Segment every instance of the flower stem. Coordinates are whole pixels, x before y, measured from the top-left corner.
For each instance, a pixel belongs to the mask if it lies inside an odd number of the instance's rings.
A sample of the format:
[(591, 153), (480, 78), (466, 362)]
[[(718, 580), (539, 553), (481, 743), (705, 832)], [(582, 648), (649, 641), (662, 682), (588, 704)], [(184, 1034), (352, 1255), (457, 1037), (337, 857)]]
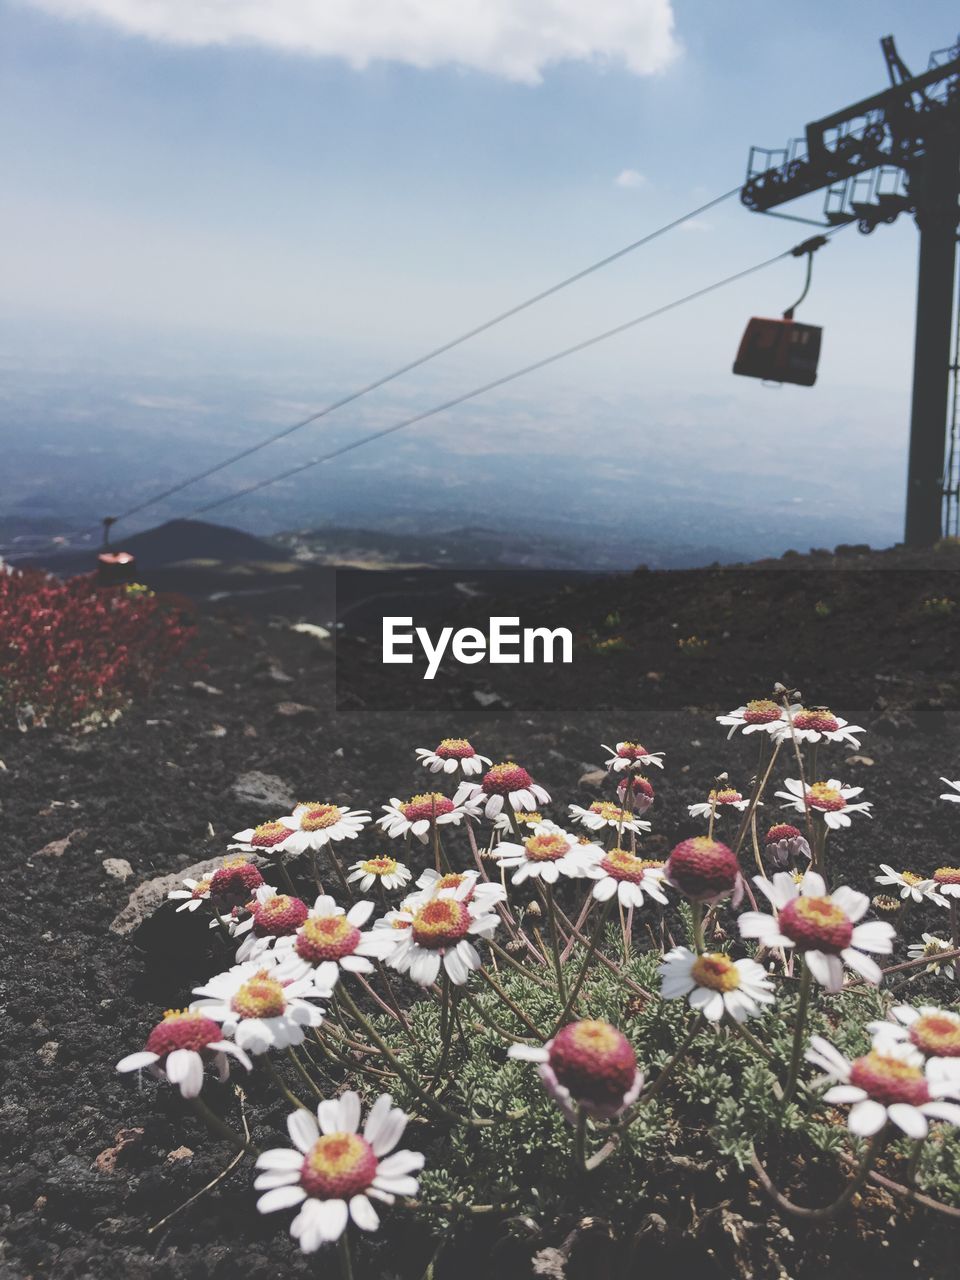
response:
[(296, 1108), (310, 1111), (311, 1109), (288, 1088), (266, 1052), (260, 1056), (265, 1067), (273, 1082), (287, 1101)]
[(585, 1109), (580, 1105), (577, 1112), (575, 1135), (575, 1165), (578, 1173), (582, 1174), (587, 1172), (586, 1153), (586, 1130), (588, 1117)]
[(547, 909), (550, 934), (550, 942), (553, 956), (557, 985), (561, 1000), (565, 1002), (567, 998), (560, 952), (559, 930), (554, 902), (552, 886), (547, 886), (544, 893)]
[(211, 1130), (227, 1141), (235, 1148), (242, 1151), (248, 1149), (258, 1153), (258, 1149), (254, 1147), (222, 1120), (199, 1096), (189, 1099), (193, 1109), (207, 1125)]
[(594, 926), (583, 962), (579, 973), (561, 1014), (552, 1033), (554, 1037), (568, 1019), (574, 1007), (601, 938), (604, 926), (612, 900), (610, 898), (597, 913)]
[(353, 1270), (348, 1231), (346, 1227), (338, 1239), (338, 1258), (341, 1276), (341, 1280), (353, 1280)]
[(783, 1095), (784, 1104), (790, 1101), (797, 1084), (802, 1054), (806, 1021), (810, 997), (812, 980), (810, 971), (805, 961), (801, 962), (800, 986), (789, 1072)]
[(694, 948), (699, 956), (705, 953), (705, 947), (703, 921), (703, 904), (696, 900), (691, 900), (691, 909), (692, 924), (691, 929)]
[(836, 1216), (853, 1198), (865, 1183), (884, 1144), (886, 1135), (886, 1125), (870, 1141), (856, 1174), (847, 1185), (840, 1197), (829, 1205), (814, 1210), (794, 1204), (778, 1190), (754, 1151), (751, 1155), (751, 1164), (761, 1184), (780, 1209), (806, 1221), (822, 1221)]
[(539, 1042), (541, 1036), (541, 1032), (520, 1007), (503, 989), (485, 968), (481, 968), (478, 973), (496, 993), (506, 1006), (526, 1027)]

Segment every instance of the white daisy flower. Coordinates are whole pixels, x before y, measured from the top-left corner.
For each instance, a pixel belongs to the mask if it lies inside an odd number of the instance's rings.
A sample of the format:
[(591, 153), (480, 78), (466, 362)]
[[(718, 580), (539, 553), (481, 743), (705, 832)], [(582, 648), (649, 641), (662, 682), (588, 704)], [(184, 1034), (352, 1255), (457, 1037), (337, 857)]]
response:
[(676, 946), (666, 955), (658, 970), (662, 979), (661, 996), (667, 1000), (686, 997), (691, 1007), (701, 1012), (710, 1021), (718, 1022), (726, 1011), (737, 1023), (760, 1013), (760, 1005), (774, 1001), (770, 980), (764, 969), (752, 959), (732, 960), (722, 952), (699, 955), (685, 946)]
[(231, 931), (234, 937), (246, 935), (237, 950), (236, 959), (238, 963), (257, 958), (272, 948), (278, 938), (293, 934), (306, 920), (308, 913), (307, 904), (297, 897), (278, 893), (271, 885), (261, 885), (256, 891), (253, 901), (249, 904), (250, 914), (243, 922), (235, 923)]
[(455, 795), (455, 800), (458, 804), (469, 800), (479, 808), (487, 819), (492, 820), (498, 816), (507, 804), (515, 811), (529, 811), (550, 802), (550, 795), (545, 789), (534, 781), (526, 769), (515, 763), (501, 763), (491, 767), (484, 775), (480, 783), (462, 782)]
[(361, 930), (375, 908), (371, 901), (359, 901), (346, 912), (329, 895), (321, 895), (315, 901), (306, 920), (293, 936), (280, 939), (273, 950), (278, 962), (278, 975), (285, 980), (303, 980), (312, 973), (314, 983), (320, 988), (332, 991), (339, 978), (341, 969), (348, 973), (370, 974), (376, 969), (371, 959), (384, 959), (396, 942), (396, 937)]
[(241, 964), (213, 978), (205, 985), (194, 990), (194, 994), (203, 997), (192, 1004), (191, 1008), (222, 1024), (224, 1034), (253, 1055), (301, 1044), (305, 1036), (304, 1027), (317, 1026), (323, 1021), (323, 1013), (310, 1001), (331, 996), (333, 990), (317, 986), (311, 978), (286, 983), (278, 974), (271, 952), (260, 959)]
[(470, 885), (465, 882), (455, 890), (442, 890), (409, 915), (409, 925), (406, 929), (394, 927), (395, 935), (399, 938), (386, 963), (400, 973), (408, 973), (412, 980), (422, 986), (428, 986), (435, 982), (442, 966), (450, 981), (457, 985), (465, 984), (471, 971), (480, 968), (482, 960), (469, 937), (490, 938), (501, 919), (495, 913), (472, 907), (468, 900)]
[(638, 816), (646, 813), (653, 804), (655, 799), (655, 791), (648, 778), (640, 774), (632, 773), (621, 779), (617, 786), (617, 798), (620, 804), (626, 808), (633, 814)]
[(422, 843), (427, 843), (434, 823), (438, 826), (450, 824), (458, 826), (465, 816), (477, 816), (472, 806), (435, 792), (415, 795), (408, 801), (392, 798), (389, 805), (383, 805), (384, 816), (378, 819), (378, 824), (390, 838), (414, 836)]
[(921, 1052), (932, 1066), (932, 1072), (939, 1078), (960, 1078), (960, 1014), (928, 1005), (915, 1008), (908, 1005), (899, 1005), (890, 1010), (891, 1021), (875, 1021), (867, 1024), (867, 1029), (873, 1037), (873, 1047), (883, 1053), (891, 1044), (908, 1043)]
[(503, 841), (492, 851), (501, 867), (513, 871), (511, 882), (517, 886), (529, 878), (541, 879), (548, 884), (555, 884), (561, 875), (576, 878), (583, 876), (588, 865), (599, 860), (603, 855), (603, 850), (595, 844), (581, 844), (578, 837), (551, 823), (543, 823), (520, 843)]
[(512, 817), (519, 827), (532, 829), (542, 824), (545, 820), (542, 813), (536, 810), (530, 811), (521, 810), (517, 811), (501, 811), (494, 821), (493, 827), (494, 831), (500, 834), (513, 833), (515, 829)]
[(387, 891), (402, 888), (412, 879), (412, 874), (408, 868), (393, 858), (385, 855), (380, 856), (360, 861), (349, 866), (350, 873), (347, 877), (348, 882), (359, 882), (359, 891), (367, 893), (374, 884), (379, 882)]
[(879, 1132), (890, 1121), (912, 1139), (921, 1140), (928, 1135), (930, 1119), (941, 1119), (960, 1127), (960, 1104), (938, 1100), (946, 1095), (955, 1096), (960, 1081), (951, 1081), (931, 1072), (921, 1053), (910, 1044), (891, 1044), (882, 1050), (875, 1049), (851, 1062), (826, 1040), (815, 1035), (806, 1054), (806, 1059), (825, 1070), (830, 1078), (839, 1082), (824, 1093), (825, 1101), (836, 1104), (853, 1104), (848, 1119), (848, 1130), (860, 1137), (869, 1137)]
[(879, 984), (883, 975), (880, 967), (865, 952), (887, 955), (892, 953), (895, 931), (888, 922), (876, 921), (858, 924), (870, 905), (869, 897), (844, 885), (827, 896), (825, 882), (818, 873), (808, 870), (798, 884), (790, 872), (778, 872), (770, 881), (755, 875), (754, 882), (775, 908), (776, 916), (754, 911), (743, 912), (738, 921), (741, 936), (756, 939), (766, 948), (795, 948), (801, 952), (812, 976), (832, 993), (842, 989), (844, 962), (871, 983)]
[(225, 1038), (218, 1022), (195, 1010), (167, 1010), (162, 1021), (154, 1027), (148, 1036), (144, 1050), (126, 1056), (117, 1063), (116, 1069), (121, 1072), (147, 1069), (156, 1076), (177, 1085), (185, 1098), (198, 1097), (202, 1087), (206, 1054), (217, 1071), (220, 1081), (226, 1080), (229, 1074), (229, 1055), (235, 1058), (249, 1071), (253, 1065), (245, 1051)]
[(254, 828), (247, 828), (233, 835), (234, 843), (228, 848), (241, 850), (247, 853), (274, 853), (282, 851), (287, 848), (291, 833), (289, 826), (279, 819), (261, 824)]
[(394, 1151), (403, 1134), (408, 1118), (402, 1110), (393, 1107), (390, 1095), (382, 1094), (372, 1106), (362, 1132), (358, 1133), (361, 1111), (358, 1093), (349, 1091), (337, 1098), (319, 1103), (316, 1117), (301, 1108), (288, 1116), (287, 1127), (295, 1149), (279, 1148), (263, 1152), (255, 1163), (261, 1171), (253, 1186), (264, 1193), (256, 1204), (261, 1214), (299, 1206), (289, 1230), (305, 1254), (314, 1252), (323, 1244), (338, 1240), (351, 1220), (363, 1231), (375, 1231), (380, 1223), (372, 1198), (391, 1206), (397, 1196), (415, 1196), (419, 1182), (413, 1175), (423, 1169), (424, 1155), (408, 1150)]
[(901, 900), (909, 898), (917, 904), (927, 899), (942, 905), (947, 905), (944, 899), (937, 893), (934, 881), (908, 871), (898, 872), (886, 864), (880, 864), (880, 869), (884, 874), (875, 877), (875, 883), (899, 887)]
[(806, 805), (823, 819), (828, 828), (837, 829), (851, 825), (850, 813), (862, 812), (869, 816), (872, 802), (849, 803), (853, 798), (862, 793), (863, 787), (847, 787), (835, 779), (814, 783), (806, 788), (806, 804), (804, 797), (804, 785), (801, 780), (787, 778), (784, 784), (787, 790), (775, 792), (776, 796), (787, 801), (783, 808), (792, 808), (800, 813), (806, 813)]
[(479, 872), (475, 870), (441, 873), (432, 868), (426, 868), (421, 874), (416, 883), (420, 893), (412, 895), (408, 900), (416, 909), (438, 893), (447, 890), (456, 890), (465, 884), (469, 887), (464, 901), (485, 913), (493, 910), (497, 903), (505, 901), (507, 896), (506, 890), (500, 882), (481, 881)]
[(790, 707), (790, 717), (789, 722), (785, 720), (778, 728), (777, 737), (785, 739), (792, 737), (801, 742), (817, 743), (824, 741), (835, 743), (845, 743), (857, 750), (862, 743), (856, 734), (866, 732), (862, 726), (853, 725), (844, 719), (837, 717), (826, 707), (805, 708), (801, 707)]
[(183, 890), (171, 890), (167, 895), (168, 900), (182, 900), (180, 905), (176, 908), (177, 913), (185, 911), (194, 912), (203, 904), (209, 902), (212, 876), (199, 880), (187, 878), (181, 882), (187, 887)]
[(492, 762), (489, 758), (478, 754), (466, 738), (445, 738), (434, 751), (421, 748), (415, 750), (422, 765), (434, 773), (443, 772), (447, 774), (455, 774), (458, 770), (466, 777), (472, 777), (480, 774), (485, 766), (490, 766)]
[(635, 810), (631, 811), (609, 801), (595, 801), (587, 809), (571, 803), (567, 808), (571, 818), (595, 832), (608, 828), (614, 828), (620, 831), (642, 832), (651, 830), (651, 824), (639, 818)]
[(615, 848), (606, 852), (600, 851), (601, 859), (591, 861), (583, 868), (582, 875), (595, 881), (592, 891), (593, 898), (603, 903), (616, 895), (621, 906), (639, 908), (643, 904), (645, 895), (664, 906), (669, 901), (663, 890), (662, 885), (665, 863), (661, 861), (646, 860), (626, 849)]
[(943, 776), (939, 780), (954, 790), (941, 794), (939, 798), (947, 801), (960, 803), (960, 780), (951, 780)]
[(783, 706), (769, 699), (752, 700), (728, 714), (715, 717), (719, 724), (730, 727), (728, 739), (739, 729), (746, 735), (758, 732), (765, 732), (773, 736), (778, 735), (786, 720), (786, 712)]
[(617, 743), (615, 748), (611, 748), (606, 744), (601, 744), (603, 749), (611, 753), (611, 757), (606, 760), (606, 766), (609, 771), (617, 773), (627, 770), (636, 771), (648, 765), (654, 765), (662, 769), (664, 752), (649, 752), (640, 743), (626, 741)]
[(283, 848), (295, 853), (320, 849), (329, 842), (356, 838), (371, 819), (368, 811), (354, 810), (330, 803), (308, 802), (297, 806), (293, 814), (280, 819), (281, 823), (292, 831)]
[(939, 958), (942, 954), (955, 950), (950, 942), (935, 935), (923, 932), (921, 942), (908, 945), (907, 953), (909, 958), (915, 960), (922, 958), (928, 960), (924, 971), (939, 976), (941, 970), (950, 981), (956, 980), (956, 965), (954, 960), (944, 961)]
[(688, 812), (691, 817), (703, 817), (709, 819), (712, 814), (717, 815), (722, 808), (731, 808), (741, 812), (749, 806), (750, 802), (749, 798), (744, 798), (741, 793), (732, 788), (711, 789), (705, 802), (698, 802), (688, 806)]

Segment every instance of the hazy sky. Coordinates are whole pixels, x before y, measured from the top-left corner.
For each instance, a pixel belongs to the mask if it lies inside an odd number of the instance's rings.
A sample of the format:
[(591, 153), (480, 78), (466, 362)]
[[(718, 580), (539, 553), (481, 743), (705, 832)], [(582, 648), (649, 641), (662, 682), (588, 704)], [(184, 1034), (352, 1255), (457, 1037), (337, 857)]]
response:
[[(777, 5), (758, 0), (328, 0), (0, 0), (0, 173), (0, 359), (16, 377), (68, 367), (101, 379), (143, 376), (146, 396), (159, 378), (256, 374), (275, 399), (259, 405), (238, 440), (410, 357), (742, 181), (749, 144), (780, 146), (810, 120), (885, 86), (879, 36), (892, 31), (909, 66), (924, 69), (929, 52), (956, 40), (957, 6), (947, 0), (885, 0)], [(583, 445), (622, 457), (642, 475), (644, 452), (664, 447), (722, 488), (750, 481), (789, 489), (792, 474), (829, 484), (861, 468), (868, 450), (875, 504), (896, 534), (902, 495), (915, 287), (916, 229), (907, 218), (866, 238), (849, 229), (819, 255), (811, 298), (799, 315), (827, 328), (818, 388), (772, 392), (728, 372), (747, 315), (779, 313), (799, 291), (801, 267), (791, 261), (531, 379), (498, 417), (496, 397), (479, 413), (450, 415), (415, 428), (421, 448), (465, 450), (458, 428), (472, 424), (471, 450), (504, 450), (532, 462), (538, 449)], [(805, 228), (748, 213), (734, 200), (710, 213), (330, 423), (337, 434), (410, 411), (603, 329), (805, 238)], [(623, 438), (590, 438), (589, 404), (624, 406)], [(263, 456), (265, 470), (300, 454)], [(320, 431), (295, 447), (317, 450)]]

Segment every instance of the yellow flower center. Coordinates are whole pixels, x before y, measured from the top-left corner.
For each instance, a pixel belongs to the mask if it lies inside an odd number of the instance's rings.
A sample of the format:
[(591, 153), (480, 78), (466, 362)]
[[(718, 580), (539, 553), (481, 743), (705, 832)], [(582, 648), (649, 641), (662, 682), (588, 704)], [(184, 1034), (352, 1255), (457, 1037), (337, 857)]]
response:
[(327, 829), (339, 821), (342, 811), (338, 805), (325, 804), (310, 804), (301, 812), (300, 823), (301, 830), (311, 832)]
[(268, 1018), (281, 1016), (287, 1007), (283, 987), (280, 982), (265, 971), (260, 971), (241, 986), (234, 995), (231, 1004), (232, 1010), (243, 1018)]
[(398, 864), (396, 860), (390, 857), (384, 856), (380, 856), (363, 862), (360, 867), (363, 872), (377, 876), (384, 876), (392, 874), (397, 870)]
[(834, 788), (823, 782), (818, 782), (811, 785), (808, 790), (808, 802), (812, 807), (824, 810), (833, 811), (845, 808), (846, 802), (838, 789)]
[(602, 817), (606, 822), (619, 823), (632, 819), (632, 814), (612, 802), (606, 801), (597, 801), (590, 805), (589, 811)]
[(727, 955), (720, 953), (708, 953), (698, 957), (691, 968), (691, 975), (698, 986), (724, 993), (737, 989), (740, 985), (740, 975), (734, 963)]
[(434, 948), (458, 941), (467, 935), (470, 922), (469, 911), (465, 904), (453, 898), (434, 898), (415, 912), (412, 927), (415, 941), (422, 947)]
[(588, 1019), (575, 1024), (570, 1033), (570, 1037), (578, 1048), (601, 1055), (619, 1050), (621, 1043), (621, 1034), (613, 1027), (604, 1021)]
[(554, 833), (531, 836), (524, 841), (524, 848), (528, 859), (533, 862), (554, 861), (561, 859), (569, 852), (570, 845), (566, 837)]
[(909, 1032), (910, 1040), (926, 1054), (939, 1057), (960, 1057), (960, 1016), (944, 1011), (938, 1011), (934, 1013), (923, 1014), (910, 1025)]

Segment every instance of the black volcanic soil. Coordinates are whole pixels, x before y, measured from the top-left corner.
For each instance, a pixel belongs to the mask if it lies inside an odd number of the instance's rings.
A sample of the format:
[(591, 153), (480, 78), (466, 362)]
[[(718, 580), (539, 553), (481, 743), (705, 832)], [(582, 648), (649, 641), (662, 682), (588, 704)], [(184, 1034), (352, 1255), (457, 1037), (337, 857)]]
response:
[[(470, 669), (457, 680), (399, 687), (361, 645), (345, 656), (338, 712), (333, 701), (333, 657), (311, 637), (292, 633), (280, 618), (212, 611), (200, 620), (211, 692), (192, 686), (198, 674), (176, 675), (108, 731), (79, 736), (0, 733), (0, 802), (6, 866), (2, 949), (5, 1005), (0, 1040), (5, 1082), (0, 1099), (0, 1144), (8, 1154), (0, 1275), (71, 1280), (118, 1277), (213, 1278), (334, 1275), (334, 1258), (302, 1259), (286, 1232), (288, 1215), (257, 1216), (246, 1163), (158, 1230), (149, 1230), (212, 1179), (231, 1157), (184, 1108), (177, 1092), (115, 1074), (115, 1060), (138, 1047), (163, 1007), (186, 1004), (191, 986), (221, 963), (185, 914), (171, 918), (139, 947), (108, 929), (135, 884), (222, 852), (232, 832), (272, 815), (232, 797), (233, 781), (252, 769), (280, 776), (294, 795), (324, 796), (374, 809), (391, 796), (423, 788), (412, 750), (452, 733), (469, 735), (488, 756), (515, 755), (562, 801), (596, 797), (577, 783), (585, 767), (602, 764), (601, 743), (634, 736), (668, 755), (653, 816), (656, 836), (665, 844), (696, 830), (684, 807), (704, 794), (720, 768), (744, 784), (754, 764), (754, 747), (738, 738), (728, 745), (713, 718), (782, 679), (869, 729), (859, 753), (835, 747), (836, 775), (864, 787), (876, 813), (838, 841), (851, 883), (867, 888), (880, 860), (928, 871), (957, 852), (960, 811), (937, 801), (940, 774), (958, 777), (957, 653), (960, 612), (924, 602), (960, 594), (954, 555), (928, 561), (879, 557), (807, 558), (750, 570), (638, 575), (583, 586), (537, 608), (538, 616), (576, 629), (577, 661), (532, 685), (522, 668)], [(733, 1206), (756, 1224), (762, 1247), (739, 1250), (714, 1214), (694, 1242), (671, 1227), (663, 1238), (645, 1237), (639, 1253), (652, 1275), (827, 1277), (955, 1275), (949, 1224), (924, 1211), (900, 1212), (900, 1228), (887, 1231), (892, 1205), (874, 1195), (840, 1226), (811, 1229), (780, 1221), (766, 1202), (740, 1200)], [(398, 1211), (360, 1273), (420, 1278), (434, 1248)], [(491, 1250), (507, 1228), (493, 1223), (465, 1246), (442, 1255), (436, 1276), (488, 1274)], [(271, 1146), (285, 1108), (266, 1109), (253, 1081), (247, 1107), (256, 1138)], [(495, 1263), (505, 1275), (530, 1275), (529, 1245), (499, 1248)], [(730, 1187), (696, 1191), (699, 1214), (736, 1195)], [(666, 1186), (681, 1224), (689, 1195), (673, 1171)], [(104, 871), (105, 858), (127, 859), (134, 875), (124, 884)], [(945, 929), (945, 915), (919, 912), (910, 931)], [(476, 692), (499, 699), (482, 710)]]

